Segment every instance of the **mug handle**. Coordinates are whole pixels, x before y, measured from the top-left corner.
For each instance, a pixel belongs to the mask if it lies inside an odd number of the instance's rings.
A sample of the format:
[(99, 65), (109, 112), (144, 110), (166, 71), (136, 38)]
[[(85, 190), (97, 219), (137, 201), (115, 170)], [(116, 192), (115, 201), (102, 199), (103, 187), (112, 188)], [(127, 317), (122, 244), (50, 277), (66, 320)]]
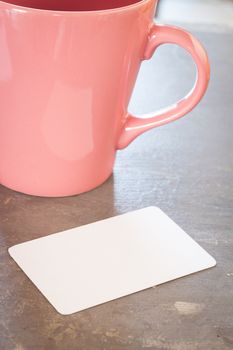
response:
[(150, 59), (158, 46), (165, 43), (176, 44), (187, 50), (191, 55), (195, 62), (197, 70), (197, 74), (196, 81), (193, 88), (191, 90), (185, 97), (176, 103), (162, 111), (155, 113), (153, 113), (146, 118), (138, 118), (132, 115), (127, 114), (125, 123), (121, 132), (118, 142), (117, 148), (122, 149), (129, 145), (136, 137), (148, 130), (166, 124), (182, 117), (195, 107), (203, 96), (207, 88), (210, 76), (210, 68), (207, 53), (198, 40), (192, 35), (184, 30), (176, 27), (163, 25), (153, 24), (149, 34), (147, 43), (143, 59)]

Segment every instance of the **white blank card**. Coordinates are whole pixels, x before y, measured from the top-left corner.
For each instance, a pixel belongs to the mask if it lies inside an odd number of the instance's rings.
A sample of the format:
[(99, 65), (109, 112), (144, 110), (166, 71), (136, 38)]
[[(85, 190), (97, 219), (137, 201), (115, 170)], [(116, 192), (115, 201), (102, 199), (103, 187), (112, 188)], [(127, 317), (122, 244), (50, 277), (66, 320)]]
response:
[(19, 266), (60, 314), (66, 315), (86, 309), (130, 294), (211, 267), (216, 264), (215, 260), (188, 235), (158, 208), (154, 207), (146, 208), (80, 227), (54, 234), (17, 245), (10, 248), (9, 253)]

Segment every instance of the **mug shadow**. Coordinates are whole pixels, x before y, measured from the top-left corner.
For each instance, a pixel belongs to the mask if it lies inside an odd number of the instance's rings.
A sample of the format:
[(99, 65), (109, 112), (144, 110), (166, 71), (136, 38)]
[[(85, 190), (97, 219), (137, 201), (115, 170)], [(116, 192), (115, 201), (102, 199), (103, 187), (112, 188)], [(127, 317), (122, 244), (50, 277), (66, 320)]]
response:
[(16, 192), (2, 186), (0, 186), (0, 242), (6, 247), (26, 241), (75, 227), (87, 224), (113, 216), (117, 215), (117, 211), (114, 204), (114, 176), (112, 175), (104, 184), (93, 190), (76, 196), (55, 198), (40, 197), (30, 196)]

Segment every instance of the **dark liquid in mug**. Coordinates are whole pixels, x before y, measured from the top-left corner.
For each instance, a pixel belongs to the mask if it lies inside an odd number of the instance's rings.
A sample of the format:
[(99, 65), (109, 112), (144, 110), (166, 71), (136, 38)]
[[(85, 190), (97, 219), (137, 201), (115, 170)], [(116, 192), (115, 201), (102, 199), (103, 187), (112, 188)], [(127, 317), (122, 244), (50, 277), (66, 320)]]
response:
[(40, 9), (46, 10), (61, 11), (91, 11), (118, 8), (134, 4), (142, 0), (10, 0), (6, 2), (17, 5), (25, 7)]

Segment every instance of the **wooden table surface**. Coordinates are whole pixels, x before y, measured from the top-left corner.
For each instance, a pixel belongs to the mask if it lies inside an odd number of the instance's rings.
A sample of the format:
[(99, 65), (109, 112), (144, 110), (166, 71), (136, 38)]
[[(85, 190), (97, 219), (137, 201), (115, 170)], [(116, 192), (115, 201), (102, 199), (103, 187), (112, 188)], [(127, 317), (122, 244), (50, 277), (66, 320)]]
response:
[[(1, 186), (0, 193), (0, 350), (13, 350), (55, 349), (62, 350), (137, 350), (142, 349), (175, 350), (224, 350), (233, 349), (233, 127), (233, 100), (232, 95), (233, 63), (233, 33), (196, 33), (205, 45), (209, 53), (212, 67), (212, 78), (208, 92), (199, 106), (185, 118), (175, 123), (150, 131), (139, 138), (126, 149), (118, 153), (114, 174), (105, 184), (93, 191), (76, 197), (51, 199), (32, 197), (14, 192)], [(214, 268), (69, 316), (60, 316), (34, 286), (8, 255), (7, 248), (15, 244), (140, 208), (152, 205), (159, 206), (211, 254), (216, 258), (218, 265)], [(188, 90), (194, 77), (193, 66), (189, 57), (180, 49), (175, 46), (163, 46), (148, 64), (143, 65), (131, 107), (134, 112), (147, 112), (174, 102)]]

